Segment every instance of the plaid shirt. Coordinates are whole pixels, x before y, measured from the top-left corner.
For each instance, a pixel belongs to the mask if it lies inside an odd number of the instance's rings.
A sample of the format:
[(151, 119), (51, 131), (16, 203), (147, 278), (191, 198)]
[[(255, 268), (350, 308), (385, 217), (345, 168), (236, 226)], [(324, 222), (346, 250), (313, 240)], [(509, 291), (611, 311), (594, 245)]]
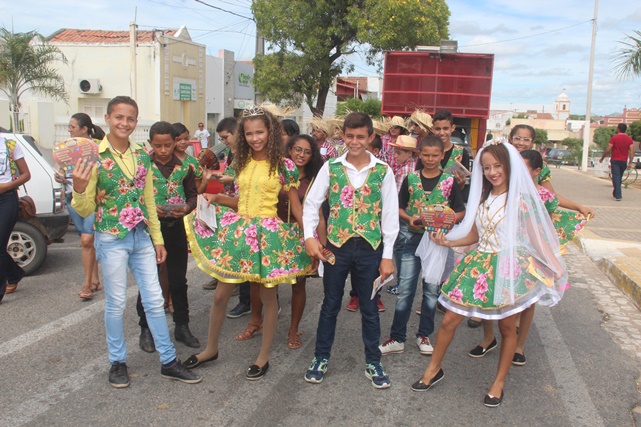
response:
[(409, 159), (404, 163), (396, 166), (398, 167), (394, 171), (395, 179), (397, 188), (397, 192), (400, 191), (403, 181), (408, 174), (412, 172), (416, 169), (416, 163), (417, 159), (414, 157)]
[(398, 166), (396, 161), (396, 157), (395, 152), (393, 147), (389, 145), (392, 141), (391, 136), (388, 134), (381, 136), (382, 144), (382, 149), (380, 153), (380, 157), (382, 161), (386, 162), (392, 169), (395, 172)]
[[(319, 150), (321, 151), (321, 155), (323, 159), (325, 162), (332, 158), (334, 158), (338, 157), (338, 152), (336, 148), (330, 141), (326, 139), (323, 143), (319, 145)], [(325, 148), (325, 154), (323, 154), (323, 148)]]

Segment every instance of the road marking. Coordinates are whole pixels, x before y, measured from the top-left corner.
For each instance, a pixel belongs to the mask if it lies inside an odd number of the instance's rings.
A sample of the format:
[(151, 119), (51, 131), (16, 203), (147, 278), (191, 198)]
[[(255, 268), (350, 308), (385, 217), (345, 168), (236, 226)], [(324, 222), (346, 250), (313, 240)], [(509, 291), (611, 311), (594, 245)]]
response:
[(543, 307), (539, 305), (535, 313), (536, 318), (535, 323), (544, 348), (562, 400), (571, 423), (577, 425), (603, 426), (604, 422), (592, 401), (586, 385), (579, 373), (573, 361), (571, 353), (566, 345), (560, 332), (548, 307)]
[[(1, 344), (0, 345), (0, 358), (7, 356), (18, 351), (43, 339), (47, 338), (68, 328), (76, 325), (99, 313), (104, 311), (104, 301), (96, 301), (89, 306), (58, 319), (52, 321), (36, 329), (30, 331)], [(137, 296), (138, 287), (134, 285), (129, 285), (126, 294), (127, 301)], [(195, 262), (189, 262), (188, 273), (196, 267)]]
[[(86, 307), (21, 335), (1, 344), (0, 345), (0, 357), (4, 357), (21, 350), (26, 347), (84, 321), (100, 312), (104, 311), (104, 304), (100, 300)], [(138, 289), (137, 286), (130, 286), (127, 291), (127, 300), (137, 296)]]
[(87, 383), (94, 381), (100, 368), (106, 367), (105, 355), (101, 355), (79, 369), (67, 376), (59, 380), (52, 383), (47, 387), (34, 395), (31, 399), (25, 401), (3, 414), (3, 424), (17, 426), (29, 423), (34, 419), (50, 409), (53, 406), (64, 400), (68, 395), (77, 391), (84, 387)]

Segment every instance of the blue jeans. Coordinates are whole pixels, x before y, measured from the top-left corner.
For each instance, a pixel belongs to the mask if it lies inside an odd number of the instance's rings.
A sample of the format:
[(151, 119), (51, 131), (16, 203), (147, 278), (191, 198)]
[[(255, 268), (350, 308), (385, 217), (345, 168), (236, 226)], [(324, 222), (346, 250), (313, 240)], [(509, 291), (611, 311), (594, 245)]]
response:
[(610, 160), (611, 168), (612, 181), (614, 189), (613, 193), (613, 197), (617, 199), (622, 199), (622, 191), (621, 187), (622, 183), (622, 177), (627, 168), (627, 161)]
[(417, 234), (409, 232), (409, 225), (405, 221), (401, 220), (399, 222), (399, 232), (396, 240), (394, 244), (394, 261), (396, 269), (396, 284), (399, 286), (402, 269), (402, 255), (404, 252), (404, 247), (408, 240), (411, 234)]
[(362, 238), (357, 237), (350, 239), (339, 248), (328, 242), (326, 247), (335, 254), (336, 260), (335, 264), (324, 263), (324, 275), (323, 279), (324, 297), (320, 313), (317, 331), (315, 354), (317, 358), (330, 358), (335, 335), (337, 316), (341, 308), (347, 274), (351, 274), (351, 282), (358, 296), (362, 327), (362, 338), (364, 343), (366, 363), (380, 362), (381, 353), (378, 347), (380, 338), (380, 326), (377, 299), (370, 299), (374, 280), (379, 276), (378, 270), (382, 256), (382, 242), (375, 251), (369, 243)]
[[(420, 242), (423, 235), (419, 233), (408, 232), (403, 238), (405, 242), (402, 242), (403, 251), (398, 254), (402, 267), (399, 279), (399, 286), (393, 321), (390, 334), (391, 338), (399, 342), (406, 342), (407, 324), (412, 311), (412, 306), (416, 292), (421, 269), (421, 262), (419, 257), (415, 256), (416, 249)], [(423, 288), (423, 294), (421, 306), (421, 312), (417, 336), (428, 337), (434, 330), (434, 320), (439, 290), (439, 284), (429, 284), (422, 280)]]
[(164, 302), (157, 272), (155, 248), (143, 223), (140, 223), (122, 239), (110, 234), (99, 232), (95, 233), (95, 244), (97, 259), (103, 270), (103, 274), (105, 298), (105, 314), (106, 336), (110, 362), (126, 362), (126, 345), (124, 337), (123, 317), (126, 304), (127, 266), (131, 271), (138, 285), (148, 324), (154, 339), (155, 346), (160, 355), (160, 361), (164, 364), (173, 361), (176, 357), (175, 349), (170, 337), (164, 310)]
[(1, 302), (5, 294), (7, 283), (17, 284), (21, 279), (24, 274), (22, 268), (17, 265), (13, 258), (7, 251), (7, 246), (13, 229), (17, 221), (19, 209), (18, 206), (18, 197), (15, 189), (4, 193), (0, 194), (0, 300)]

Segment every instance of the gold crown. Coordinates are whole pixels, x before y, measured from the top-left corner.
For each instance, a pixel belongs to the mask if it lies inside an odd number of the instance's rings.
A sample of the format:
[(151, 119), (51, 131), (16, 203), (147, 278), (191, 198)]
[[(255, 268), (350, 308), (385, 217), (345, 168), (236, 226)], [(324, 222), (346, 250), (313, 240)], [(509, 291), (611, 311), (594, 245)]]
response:
[(243, 118), (257, 116), (263, 116), (266, 114), (265, 113), (264, 109), (258, 106), (253, 106), (244, 109), (242, 115)]

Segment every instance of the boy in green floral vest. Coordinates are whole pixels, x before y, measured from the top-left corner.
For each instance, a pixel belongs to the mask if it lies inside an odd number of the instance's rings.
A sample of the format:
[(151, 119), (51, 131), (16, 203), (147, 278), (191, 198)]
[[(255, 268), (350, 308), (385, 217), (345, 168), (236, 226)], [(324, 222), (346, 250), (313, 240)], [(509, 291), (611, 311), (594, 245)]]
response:
[(110, 364), (109, 383), (116, 388), (129, 387), (123, 319), (126, 302), (127, 266), (130, 269), (138, 285), (147, 319), (162, 364), (161, 376), (191, 384), (201, 382), (201, 377), (189, 371), (177, 360), (174, 346), (170, 339), (164, 311), (164, 301), (159, 283), (156, 265), (165, 261), (166, 253), (156, 210), (150, 157), (141, 147), (128, 139), (137, 125), (138, 105), (130, 97), (118, 96), (108, 103), (105, 121), (109, 128), (109, 133), (99, 145), (98, 165), (88, 164), (85, 159), (78, 162), (73, 171), (73, 196), (72, 205), (79, 215), (86, 217), (95, 212), (95, 242), (97, 259), (103, 270), (105, 297), (105, 322)]
[[(421, 140), (419, 146), (419, 155), (424, 169), (412, 172), (403, 180), (399, 193), (399, 218), (408, 225), (409, 233), (399, 235), (399, 239), (405, 240), (399, 244), (397, 240), (396, 245), (401, 248), (401, 253), (394, 254), (400, 259), (400, 269), (399, 285), (393, 323), (391, 327), (390, 338), (379, 347), (383, 355), (403, 352), (406, 339), (407, 323), (411, 314), (413, 302), (417, 287), (417, 282), (421, 269), (421, 260), (415, 254), (424, 232), (422, 225), (416, 225), (414, 221), (420, 218), (421, 212), (431, 205), (440, 204), (448, 206), (455, 211), (457, 223), (464, 217), (465, 208), (460, 191), (452, 175), (441, 172), (440, 167), (444, 154), (444, 143), (438, 136), (428, 135)], [(420, 319), (416, 342), (421, 354), (432, 355), (433, 348), (428, 337), (434, 330), (434, 319), (440, 283), (428, 283), (422, 280), (423, 288)]]
[[(175, 155), (176, 139), (175, 129), (169, 122), (161, 121), (153, 124), (149, 131), (149, 142), (153, 151), (150, 155), (156, 210), (160, 221), (161, 231), (167, 253), (165, 265), (159, 264), (159, 274), (165, 274), (173, 307), (173, 318), (175, 325), (174, 338), (188, 346), (196, 348), (200, 346), (198, 339), (194, 337), (189, 328), (189, 307), (187, 293), (187, 280), (188, 248), (183, 217), (197, 207), (197, 193), (195, 172), (188, 162), (182, 161)], [(155, 350), (152, 335), (148, 325), (140, 293), (138, 294), (137, 311), (140, 318), (139, 323), (141, 330), (139, 344), (144, 351), (151, 352)]]
[[(305, 375), (305, 381), (319, 384), (324, 378), (335, 334), (337, 316), (340, 310), (346, 279), (351, 273), (351, 282), (357, 294), (362, 321), (362, 334), (365, 347), (365, 373), (375, 388), (389, 388), (391, 383), (380, 362), (381, 353), (378, 347), (380, 336), (380, 323), (376, 300), (371, 298), (374, 282), (379, 275), (383, 281), (394, 272), (392, 258), (393, 246), (399, 229), (397, 192), (393, 173), (390, 167), (367, 151), (367, 146), (375, 137), (371, 118), (363, 113), (351, 113), (345, 119), (341, 136), (346, 145), (348, 151), (340, 157), (330, 160), (323, 165), (307, 195), (304, 206), (303, 217), (306, 250), (309, 255), (324, 262), (324, 297), (318, 324), (314, 359)], [(335, 255), (335, 262), (330, 264), (322, 254), (322, 246), (313, 236), (319, 220), (319, 207), (328, 195), (330, 209), (327, 231), (327, 248)]]

